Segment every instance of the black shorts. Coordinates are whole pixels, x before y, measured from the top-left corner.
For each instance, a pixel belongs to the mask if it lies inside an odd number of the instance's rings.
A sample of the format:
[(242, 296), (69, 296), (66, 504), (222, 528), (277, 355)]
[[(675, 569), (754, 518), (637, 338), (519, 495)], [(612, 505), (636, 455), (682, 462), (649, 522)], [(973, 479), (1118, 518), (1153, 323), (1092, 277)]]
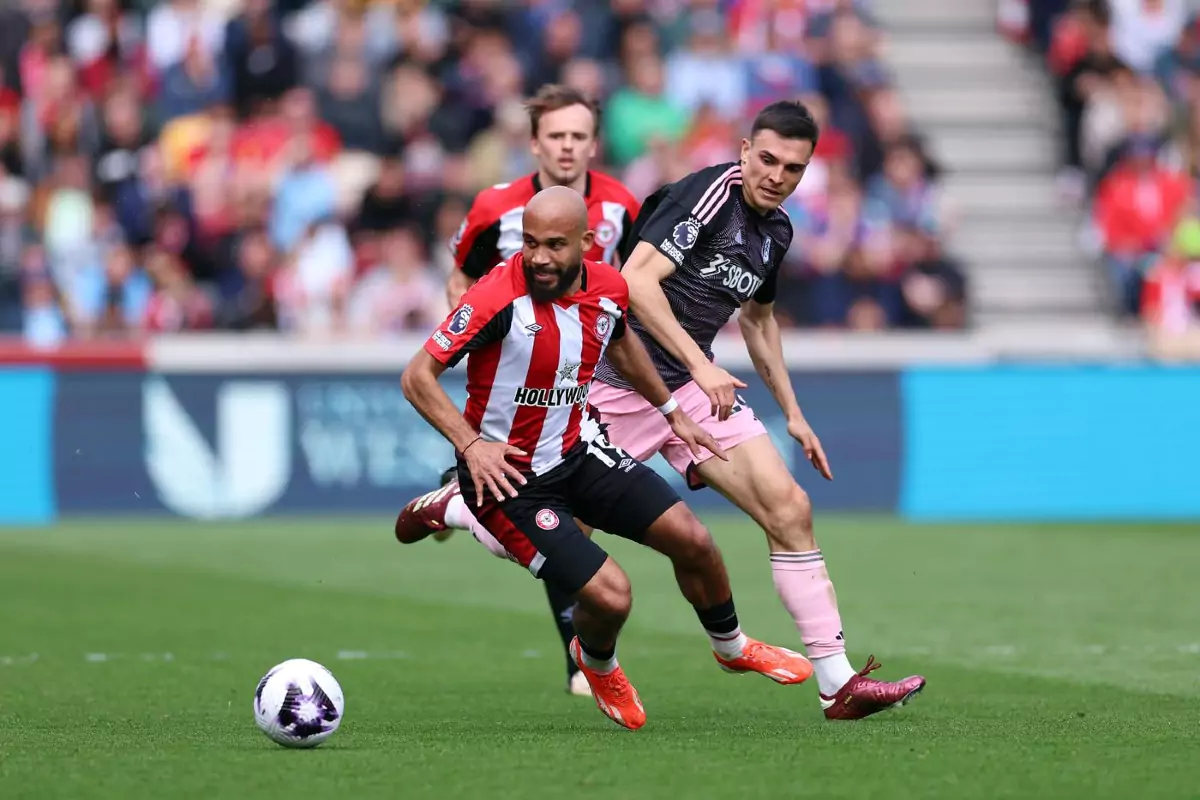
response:
[(601, 434), (590, 443), (581, 442), (569, 451), (563, 463), (541, 476), (529, 476), (526, 486), (517, 486), (518, 496), (498, 503), (486, 488), (482, 508), (477, 508), (474, 484), (464, 462), (459, 461), (458, 474), (463, 498), (480, 523), (502, 544), (516, 562), (529, 569), (533, 575), (573, 594), (589, 582), (607, 559), (607, 552), (581, 531), (574, 518), (604, 532), (639, 542), (652, 524), (681, 499), (659, 474), (610, 443)]

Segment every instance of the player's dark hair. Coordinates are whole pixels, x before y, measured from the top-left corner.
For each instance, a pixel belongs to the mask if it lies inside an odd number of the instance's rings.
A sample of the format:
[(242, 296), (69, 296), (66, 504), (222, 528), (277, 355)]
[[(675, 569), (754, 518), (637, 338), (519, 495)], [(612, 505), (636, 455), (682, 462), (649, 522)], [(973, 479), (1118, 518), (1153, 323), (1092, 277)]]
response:
[(540, 120), (547, 113), (576, 105), (582, 105), (591, 112), (594, 120), (594, 133), (598, 136), (600, 128), (600, 107), (596, 101), (577, 89), (561, 84), (546, 84), (539, 89), (535, 96), (526, 102), (525, 106), (529, 114), (532, 136), (537, 137)]
[(771, 130), (783, 138), (810, 141), (815, 149), (819, 136), (819, 128), (809, 109), (801, 101), (784, 100), (772, 103), (763, 108), (756, 116), (751, 129), (751, 139), (762, 130)]

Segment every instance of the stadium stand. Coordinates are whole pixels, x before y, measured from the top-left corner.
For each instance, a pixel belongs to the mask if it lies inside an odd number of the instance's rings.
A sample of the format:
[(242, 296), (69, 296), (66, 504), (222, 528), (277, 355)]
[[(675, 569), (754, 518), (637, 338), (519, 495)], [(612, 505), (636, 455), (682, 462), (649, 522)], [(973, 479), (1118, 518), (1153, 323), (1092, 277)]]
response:
[[(441, 285), (450, 266), (446, 246), (475, 191), (532, 170), (521, 100), (546, 81), (568, 82), (604, 99), (603, 168), (623, 178), (640, 195), (700, 165), (732, 157), (745, 119), (776, 98), (799, 96), (809, 101), (825, 129), (814, 165), (788, 208), (800, 233), (781, 293), (780, 310), (795, 327), (961, 329), (969, 318), (965, 271), (948, 246), (941, 171), (908, 121), (908, 109), (883, 58), (893, 15), (928, 14), (940, 4), (822, 0), (587, 0), (541, 3), (302, 0), (21, 0), (0, 13), (0, 329), (39, 346), (86, 338), (130, 338), (153, 332), (275, 330), (315, 336), (348, 335), (372, 338), (426, 331), (444, 312)], [(960, 253), (979, 247), (985, 258), (1004, 259), (1003, 235), (970, 214), (978, 188), (967, 194)], [(989, 34), (987, 2), (964, 2), (947, 14)], [(946, 146), (965, 150), (975, 132), (959, 127)], [(911, 55), (921, 44), (909, 30), (899, 44)]]
[(1177, 0), (1029, 0), (1029, 42), (1054, 81), (1061, 121), (1058, 189), (1061, 201), (1083, 208), (1083, 242), (1105, 284), (1109, 310), (1119, 318), (1139, 321), (1146, 329), (1151, 352), (1163, 357), (1200, 359), (1200, 223), (1196, 204), (1197, 144), (1200, 140), (1200, 27), (1194, 3)]

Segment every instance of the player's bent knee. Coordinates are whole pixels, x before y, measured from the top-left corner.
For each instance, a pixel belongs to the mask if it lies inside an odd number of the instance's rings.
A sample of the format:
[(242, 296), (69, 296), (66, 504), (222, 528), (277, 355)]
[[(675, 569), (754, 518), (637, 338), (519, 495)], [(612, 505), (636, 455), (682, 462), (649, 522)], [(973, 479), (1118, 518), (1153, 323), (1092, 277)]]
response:
[(632, 591), (630, 581), (622, 569), (610, 558), (591, 580), (578, 592), (577, 597), (580, 604), (585, 606), (590, 613), (614, 619), (623, 620), (629, 616), (632, 606)]
[(690, 565), (696, 565), (709, 562), (718, 557), (717, 547), (709, 531), (686, 505), (681, 502), (675, 505), (656, 521), (647, 534), (645, 543), (666, 555), (674, 562)]
[(719, 557), (716, 544), (707, 528), (697, 518), (693, 517), (681, 539), (681, 550), (679, 560), (690, 565), (699, 565), (711, 562)]
[(773, 542), (790, 550), (805, 549), (811, 547), (813, 542), (812, 523), (812, 504), (809, 496), (805, 490), (793, 482), (787, 490), (783, 491), (768, 504), (761, 524)]
[(804, 525), (810, 522), (812, 518), (812, 507), (811, 500), (806, 491), (797, 484), (793, 483), (782, 500), (773, 511), (788, 528), (798, 525)]

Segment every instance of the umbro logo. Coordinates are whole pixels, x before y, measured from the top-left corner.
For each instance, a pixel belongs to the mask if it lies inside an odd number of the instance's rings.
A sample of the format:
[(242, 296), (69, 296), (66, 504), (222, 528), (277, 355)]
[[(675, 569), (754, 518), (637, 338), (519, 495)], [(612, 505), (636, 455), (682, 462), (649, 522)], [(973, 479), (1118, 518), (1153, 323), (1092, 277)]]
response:
[(543, 326), (537, 323), (533, 323), (524, 327), (529, 334), (531, 336), (535, 335), (543, 329)]

